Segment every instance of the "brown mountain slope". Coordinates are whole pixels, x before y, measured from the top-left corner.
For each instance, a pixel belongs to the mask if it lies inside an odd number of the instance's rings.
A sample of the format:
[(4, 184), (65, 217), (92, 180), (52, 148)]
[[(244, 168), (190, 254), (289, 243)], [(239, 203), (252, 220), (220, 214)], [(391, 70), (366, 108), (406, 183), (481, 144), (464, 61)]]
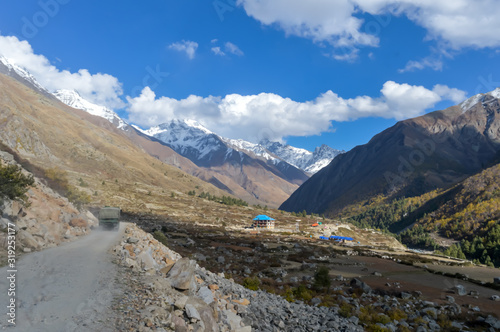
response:
[(178, 154), (165, 144), (140, 133), (129, 127), (126, 132), (129, 139), (150, 154), (163, 162), (177, 167), (188, 173), (214, 185), (219, 188), (252, 204), (267, 205), (271, 207), (277, 207), (291, 195), (307, 177), (304, 173), (302, 179), (294, 175), (288, 177), (285, 171), (280, 171), (276, 167), (272, 168), (258, 157), (253, 158), (246, 154), (242, 158), (236, 150), (232, 155), (238, 155), (238, 158), (226, 158), (217, 155), (211, 156), (212, 163), (205, 165), (197, 165), (189, 159)]
[(210, 184), (189, 175), (175, 167), (162, 163), (148, 154), (105, 120), (99, 120), (92, 116), (92, 121), (104, 121), (98, 126), (88, 121), (91, 116), (87, 113), (70, 108), (53, 99), (48, 98), (7, 76), (0, 74), (0, 141), (21, 156), (37, 166), (46, 169), (58, 167), (68, 172), (70, 182), (86, 184), (82, 188), (87, 191), (95, 202), (117, 205), (125, 204), (132, 209), (146, 209), (148, 201), (154, 201), (151, 196), (155, 196), (159, 200), (167, 200), (171, 192), (181, 193), (196, 189), (220, 196), (226, 193)]
[(495, 157), (500, 148), (500, 110), (499, 99), (487, 93), (465, 112), (457, 105), (442, 111), (438, 111), (416, 118), (400, 122), (372, 138), (366, 145), (359, 146), (333, 160), (331, 164), (306, 181), (280, 208), (289, 211), (303, 211), (331, 214), (337, 212), (347, 205), (381, 194), (392, 197), (413, 196), (421, 194), (436, 188), (445, 188), (482, 169)]

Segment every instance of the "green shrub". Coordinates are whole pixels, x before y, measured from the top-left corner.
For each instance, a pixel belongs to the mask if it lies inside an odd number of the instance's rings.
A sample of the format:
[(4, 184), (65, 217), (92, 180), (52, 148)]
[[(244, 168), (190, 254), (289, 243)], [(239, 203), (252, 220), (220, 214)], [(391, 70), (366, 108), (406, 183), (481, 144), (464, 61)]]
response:
[(153, 237), (158, 241), (164, 245), (167, 246), (168, 240), (164, 233), (158, 230), (157, 230), (153, 233)]
[(301, 300), (305, 302), (307, 302), (311, 300), (313, 296), (312, 297), (312, 293), (303, 283), (296, 288), (293, 289), (293, 293), (296, 299)]
[(34, 183), (34, 179), (32, 175), (27, 176), (22, 173), (21, 168), (15, 165), (0, 165), (0, 200), (7, 198), (13, 200), (20, 200), (24, 202), (27, 200), (26, 193), (29, 189)]
[(244, 279), (242, 284), (244, 287), (254, 291), (258, 290), (260, 285), (260, 281), (259, 278), (255, 277), (248, 277)]
[(321, 290), (325, 288), (328, 290), (331, 284), (331, 280), (329, 275), (329, 271), (327, 267), (323, 266), (321, 266), (315, 274), (314, 277), (314, 288), (318, 290)]

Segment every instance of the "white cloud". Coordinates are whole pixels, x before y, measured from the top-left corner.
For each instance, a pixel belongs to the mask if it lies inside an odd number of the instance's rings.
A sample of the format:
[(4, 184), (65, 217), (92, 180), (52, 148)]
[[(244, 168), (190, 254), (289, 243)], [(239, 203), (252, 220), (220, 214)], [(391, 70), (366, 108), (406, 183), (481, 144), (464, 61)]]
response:
[(211, 50), (214, 54), (222, 56), (226, 55), (225, 54), (221, 49), (220, 47), (212, 47)]
[(230, 42), (226, 42), (225, 45), (225, 51), (232, 54), (239, 56), (243, 56), (244, 54), (238, 46)]
[(172, 49), (181, 52), (185, 52), (189, 59), (194, 59), (196, 51), (198, 47), (198, 43), (191, 41), (182, 40), (181, 42), (176, 42), (168, 46), (169, 49)]
[(116, 77), (103, 73), (92, 74), (86, 69), (81, 69), (74, 73), (67, 70), (60, 70), (53, 66), (45, 56), (34, 53), (33, 49), (27, 41), (20, 41), (17, 37), (9, 36), (0, 36), (0, 54), (18, 66), (26, 68), (44, 87), (50, 91), (54, 91), (60, 89), (73, 89), (78, 91), (82, 97), (94, 103), (107, 106), (111, 108), (119, 108), (125, 106), (120, 98), (123, 92), (121, 84)]
[(466, 92), (455, 88), (450, 88), (447, 86), (438, 84), (434, 86), (433, 91), (443, 98), (451, 101), (457, 104), (463, 101), (467, 98), (467, 96)]
[(248, 15), (254, 18), (265, 25), (276, 26), (285, 31), (286, 34), (298, 36), (311, 39), (319, 43), (325, 42), (336, 47), (340, 47), (348, 49), (361, 45), (374, 46), (378, 45), (378, 38), (374, 36), (361, 31), (363, 20), (358, 18), (353, 15), (357, 10), (354, 2), (349, 0), (336, 1), (326, 0), (312, 0), (308, 1), (296, 0), (271, 0), (267, 1), (253, 0), (239, 0), (238, 4), (242, 5)]
[[(327, 43), (337, 49), (342, 47), (346, 50), (339, 55), (337, 50), (332, 52), (333, 57), (339, 60), (351, 60), (356, 57), (356, 53), (351, 54), (349, 50), (364, 46), (377, 46), (379, 42), (378, 35), (382, 29), (390, 23), (390, 17), (403, 15), (428, 31), (427, 39), (437, 41), (440, 48), (458, 50), (465, 48), (493, 48), (500, 47), (500, 19), (500, 7), (497, 0), (478, 0), (474, 1), (462, 0), (451, 1), (447, 0), (313, 0), (306, 1), (297, 0), (238, 0), (238, 4), (243, 7), (247, 14), (265, 25), (277, 27), (289, 35), (294, 35), (310, 39), (321, 44)], [(410, 62), (407, 69), (417, 69), (427, 67), (439, 69), (439, 62), (424, 62)], [(388, 16), (382, 23), (376, 17), (372, 20), (364, 20), (357, 17), (361, 13)]]
[(424, 87), (387, 81), (383, 86), (379, 97), (360, 96), (346, 99), (329, 90), (311, 101), (299, 102), (271, 93), (244, 96), (237, 94), (227, 95), (223, 98), (210, 96), (205, 98), (192, 95), (185, 99), (179, 100), (165, 97), (157, 98), (152, 90), (146, 87), (138, 98), (127, 98), (130, 105), (128, 112), (130, 121), (145, 127), (153, 126), (174, 119), (194, 119), (220, 135), (231, 138), (241, 138), (255, 142), (263, 138), (279, 140), (286, 136), (301, 136), (316, 135), (329, 130), (333, 121), (348, 121), (366, 117), (382, 117), (400, 120), (420, 115), (442, 100), (451, 100), (457, 103), (465, 99), (465, 93), (457, 89), (453, 89), (443, 85), (437, 85), (431, 90)]
[(26, 68), (42, 85), (50, 91), (61, 89), (72, 89), (76, 90), (85, 98), (94, 103), (107, 106), (111, 108), (119, 108), (125, 106), (119, 97), (123, 93), (121, 84), (118, 79), (108, 74), (97, 73), (92, 75), (87, 69), (81, 69), (77, 72), (71, 72), (67, 70), (60, 70), (53, 66), (45, 56), (41, 55), (35, 54), (30, 44), (26, 41), (20, 41), (16, 36), (0, 36), (0, 54), (19, 66)]
[(418, 70), (422, 70), (426, 68), (430, 68), (433, 70), (437, 71), (441, 71), (443, 67), (443, 62), (441, 58), (434, 58), (436, 57), (428, 56), (430, 57), (426, 57), (419, 61), (416, 60), (412, 60), (408, 61), (408, 62), (404, 68), (399, 70), (400, 73)]

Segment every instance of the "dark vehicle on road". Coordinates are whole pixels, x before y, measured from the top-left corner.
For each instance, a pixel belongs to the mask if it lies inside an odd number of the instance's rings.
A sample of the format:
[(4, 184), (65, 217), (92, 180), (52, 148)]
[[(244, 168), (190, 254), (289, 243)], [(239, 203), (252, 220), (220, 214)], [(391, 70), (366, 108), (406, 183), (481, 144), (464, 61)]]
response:
[(110, 207), (106, 206), (106, 207), (101, 208), (99, 212), (99, 226), (106, 229), (113, 229), (117, 230), (119, 227), (121, 209), (116, 207)]

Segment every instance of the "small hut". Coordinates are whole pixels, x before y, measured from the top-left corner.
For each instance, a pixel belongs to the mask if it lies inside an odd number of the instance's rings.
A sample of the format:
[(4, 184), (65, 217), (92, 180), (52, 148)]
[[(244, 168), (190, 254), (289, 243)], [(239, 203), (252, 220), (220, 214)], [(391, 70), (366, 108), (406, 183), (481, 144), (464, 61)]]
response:
[(257, 228), (263, 228), (274, 229), (275, 225), (275, 219), (272, 218), (266, 215), (258, 215), (252, 220), (254, 221), (253, 226)]

